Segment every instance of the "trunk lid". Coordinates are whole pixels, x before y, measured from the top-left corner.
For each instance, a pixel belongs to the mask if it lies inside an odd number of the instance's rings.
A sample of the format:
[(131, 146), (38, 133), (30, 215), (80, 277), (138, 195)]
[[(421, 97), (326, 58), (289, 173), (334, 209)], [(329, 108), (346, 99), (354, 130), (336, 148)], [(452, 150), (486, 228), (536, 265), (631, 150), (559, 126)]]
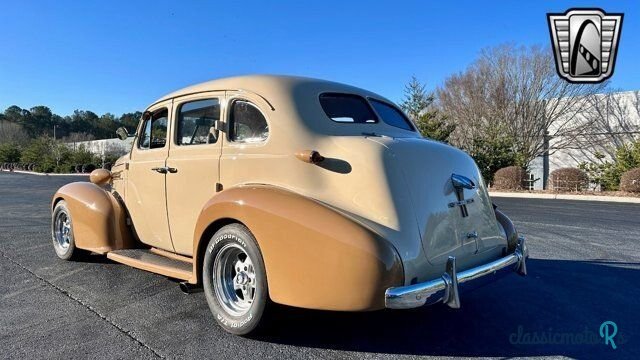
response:
[[(412, 202), (417, 224), (419, 228), (423, 249), (429, 263), (436, 265), (445, 264), (449, 256), (455, 256), (461, 269), (473, 266), (485, 256), (475, 256), (489, 251), (496, 253), (506, 246), (506, 242), (497, 223), (493, 207), (480, 172), (472, 158), (461, 150), (439, 142), (420, 138), (390, 138), (381, 137), (369, 139), (380, 143), (389, 149), (400, 163)], [(473, 181), (474, 188), (454, 188), (452, 176), (463, 181), (467, 179)]]

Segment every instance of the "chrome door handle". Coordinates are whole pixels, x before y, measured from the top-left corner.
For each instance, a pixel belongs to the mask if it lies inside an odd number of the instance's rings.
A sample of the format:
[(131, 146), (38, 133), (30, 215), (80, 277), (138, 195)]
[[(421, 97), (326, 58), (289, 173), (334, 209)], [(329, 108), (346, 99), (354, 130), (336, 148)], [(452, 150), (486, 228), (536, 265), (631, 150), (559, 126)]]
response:
[(151, 169), (153, 171), (155, 171), (159, 173), (166, 174), (168, 171), (167, 167), (156, 167)]
[(166, 167), (157, 167), (150, 169), (152, 170), (162, 174), (171, 173), (176, 173), (178, 170), (175, 168), (164, 166)]

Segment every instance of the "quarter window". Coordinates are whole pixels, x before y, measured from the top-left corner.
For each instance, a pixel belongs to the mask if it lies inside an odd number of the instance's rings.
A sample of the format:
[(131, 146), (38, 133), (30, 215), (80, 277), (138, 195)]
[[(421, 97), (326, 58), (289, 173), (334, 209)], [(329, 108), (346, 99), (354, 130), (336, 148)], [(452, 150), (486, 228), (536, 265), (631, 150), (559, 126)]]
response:
[(326, 115), (334, 121), (344, 123), (377, 123), (378, 120), (375, 114), (365, 99), (356, 95), (332, 93), (320, 94), (320, 103)]
[(413, 127), (404, 115), (398, 110), (394, 107), (384, 102), (373, 99), (369, 99), (372, 105), (376, 111), (381, 117), (384, 122), (389, 125), (410, 131), (414, 131)]
[(141, 149), (148, 149), (163, 148), (166, 143), (168, 116), (168, 110), (165, 108), (153, 112), (150, 118), (144, 121), (140, 137), (138, 141), (138, 147)]
[(230, 137), (231, 141), (249, 143), (261, 142), (267, 139), (269, 132), (268, 124), (264, 116), (258, 108), (250, 102), (242, 100), (237, 100), (232, 103), (232, 107), (230, 113)]
[(220, 119), (220, 105), (218, 99), (208, 99), (184, 103), (180, 108), (177, 126), (176, 143), (179, 145), (191, 145), (215, 143), (217, 140), (217, 132), (215, 129), (215, 122)]

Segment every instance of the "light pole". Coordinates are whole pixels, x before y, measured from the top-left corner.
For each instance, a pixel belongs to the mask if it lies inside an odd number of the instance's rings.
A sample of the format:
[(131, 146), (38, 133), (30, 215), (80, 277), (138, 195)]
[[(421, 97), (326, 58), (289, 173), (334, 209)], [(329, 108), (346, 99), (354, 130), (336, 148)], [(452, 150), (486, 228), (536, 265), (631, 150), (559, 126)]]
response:
[(550, 135), (548, 131), (545, 131), (545, 134), (543, 136), (543, 190), (547, 190), (548, 186), (547, 181), (548, 183), (549, 173), (549, 144), (551, 136)]

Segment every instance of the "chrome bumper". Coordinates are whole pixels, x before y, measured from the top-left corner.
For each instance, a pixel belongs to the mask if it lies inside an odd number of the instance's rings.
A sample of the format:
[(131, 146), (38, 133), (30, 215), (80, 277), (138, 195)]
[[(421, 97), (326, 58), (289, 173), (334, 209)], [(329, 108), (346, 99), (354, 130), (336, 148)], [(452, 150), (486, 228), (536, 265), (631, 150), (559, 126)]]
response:
[(526, 259), (528, 255), (524, 237), (518, 237), (518, 243), (514, 253), (486, 264), (457, 273), (456, 270), (456, 261), (455, 257), (449, 257), (446, 266), (446, 271), (441, 277), (427, 282), (405, 286), (388, 288), (385, 293), (385, 308), (400, 309), (416, 308), (421, 306), (433, 304), (441, 301), (451, 307), (456, 308), (460, 308), (459, 292), (458, 285), (488, 275), (492, 274), (499, 270), (512, 266), (514, 271), (523, 276), (527, 274), (526, 265)]

